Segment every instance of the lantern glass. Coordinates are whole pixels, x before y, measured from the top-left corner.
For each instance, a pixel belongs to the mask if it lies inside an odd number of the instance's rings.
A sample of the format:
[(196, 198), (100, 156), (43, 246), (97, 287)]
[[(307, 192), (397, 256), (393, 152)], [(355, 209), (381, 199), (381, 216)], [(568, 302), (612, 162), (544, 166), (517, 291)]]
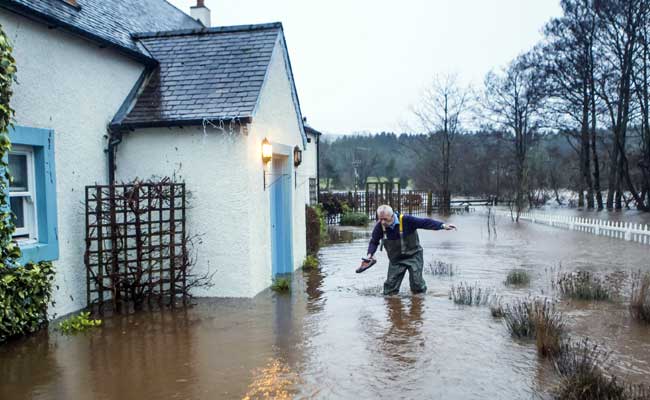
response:
[(295, 166), (299, 166), (301, 164), (302, 160), (302, 150), (297, 146), (295, 146), (294, 149), (294, 164)]
[(270, 142), (265, 138), (262, 143), (262, 155), (263, 161), (264, 163), (268, 163), (272, 158), (272, 146)]

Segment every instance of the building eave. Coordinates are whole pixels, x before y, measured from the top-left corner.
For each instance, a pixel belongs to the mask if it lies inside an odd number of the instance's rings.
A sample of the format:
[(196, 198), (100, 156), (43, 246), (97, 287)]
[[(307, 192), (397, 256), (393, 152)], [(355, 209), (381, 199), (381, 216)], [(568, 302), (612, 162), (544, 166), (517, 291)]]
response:
[(95, 43), (99, 46), (112, 48), (128, 57), (151, 67), (155, 66), (159, 63), (155, 59), (137, 51), (110, 41), (97, 35), (74, 26), (51, 16), (29, 8), (19, 3), (7, 2), (1, 2), (0, 7), (7, 10), (36, 22), (43, 23), (51, 27), (58, 28), (81, 37)]

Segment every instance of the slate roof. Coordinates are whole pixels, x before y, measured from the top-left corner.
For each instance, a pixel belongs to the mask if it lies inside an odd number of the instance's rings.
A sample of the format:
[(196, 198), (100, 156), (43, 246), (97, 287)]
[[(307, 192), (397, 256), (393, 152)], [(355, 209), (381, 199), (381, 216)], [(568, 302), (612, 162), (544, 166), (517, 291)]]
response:
[(217, 120), (240, 119), (247, 122), (253, 115), (275, 44), (283, 29), (280, 23), (211, 28), (170, 32), (144, 33), (134, 35), (159, 63), (125, 118), (117, 118), (112, 124), (128, 128), (200, 124), (204, 119)]
[(1, 0), (0, 6), (20, 13), (27, 16), (40, 18), (55, 26), (59, 26), (103, 43), (116, 46), (135, 56), (147, 59), (151, 59), (131, 36), (132, 32), (173, 30), (202, 28), (201, 24), (183, 12), (164, 0), (77, 0), (78, 7), (71, 6), (63, 0)]
[(321, 136), (322, 134), (321, 132), (304, 123), (304, 128), (306, 133), (309, 134), (316, 136)]

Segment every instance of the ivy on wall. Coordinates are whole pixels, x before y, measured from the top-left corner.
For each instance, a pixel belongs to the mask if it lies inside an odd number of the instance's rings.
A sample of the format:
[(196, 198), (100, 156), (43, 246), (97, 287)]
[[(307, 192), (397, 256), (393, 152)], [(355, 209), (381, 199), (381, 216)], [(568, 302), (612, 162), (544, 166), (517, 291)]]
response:
[(13, 93), (12, 86), (15, 80), (16, 70), (15, 60), (12, 55), (12, 46), (0, 24), (0, 169), (1, 173), (0, 180), (0, 343), (11, 337), (35, 331), (47, 323), (47, 308), (51, 298), (54, 270), (51, 263), (44, 262), (35, 264), (20, 265), (21, 250), (18, 245), (12, 238), (15, 228), (13, 217), (8, 201), (8, 186), (12, 179), (8, 166), (8, 156), (11, 146), (8, 129), (11, 127), (14, 111), (9, 104)]

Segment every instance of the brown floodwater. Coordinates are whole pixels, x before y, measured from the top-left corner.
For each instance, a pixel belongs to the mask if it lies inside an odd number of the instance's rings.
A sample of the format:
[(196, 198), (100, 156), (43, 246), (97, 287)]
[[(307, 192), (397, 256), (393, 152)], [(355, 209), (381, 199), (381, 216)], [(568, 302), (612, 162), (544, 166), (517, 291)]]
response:
[[(262, 293), (253, 299), (198, 299), (195, 307), (173, 311), (148, 311), (130, 315), (107, 317), (101, 327), (73, 336), (64, 336), (53, 328), (0, 346), (0, 399), (196, 399), (289, 398), (358, 399), (391, 398), (479, 399), (486, 398), (512, 399), (545, 398), (557, 379), (549, 363), (538, 357), (533, 342), (512, 339), (500, 320), (492, 318), (487, 306), (457, 307), (447, 297), (451, 285), (466, 282), (490, 288), (506, 301), (530, 296), (555, 297), (550, 278), (560, 271), (585, 269), (609, 275), (621, 292), (613, 301), (596, 303), (560, 302), (558, 307), (565, 313), (571, 336), (589, 337), (612, 352), (613, 373), (632, 383), (650, 382), (650, 328), (631, 321), (626, 305), (628, 278), (630, 270), (650, 270), (650, 246), (528, 223), (514, 224), (504, 218), (497, 218), (497, 235), (488, 235), (484, 217), (476, 214), (449, 217), (459, 228), (456, 232), (420, 232), (426, 263), (444, 262), (453, 265), (453, 277), (434, 276), (430, 271), (424, 275), (430, 291), (422, 297), (411, 297), (406, 279), (399, 297), (384, 298), (380, 293), (387, 267), (386, 255), (382, 253), (376, 266), (360, 275), (354, 272), (366, 249), (370, 229), (337, 229), (332, 232), (333, 242), (320, 251), (321, 271), (294, 273), (291, 294)], [(525, 268), (533, 278), (528, 287), (506, 287), (503, 282), (509, 269)]]

